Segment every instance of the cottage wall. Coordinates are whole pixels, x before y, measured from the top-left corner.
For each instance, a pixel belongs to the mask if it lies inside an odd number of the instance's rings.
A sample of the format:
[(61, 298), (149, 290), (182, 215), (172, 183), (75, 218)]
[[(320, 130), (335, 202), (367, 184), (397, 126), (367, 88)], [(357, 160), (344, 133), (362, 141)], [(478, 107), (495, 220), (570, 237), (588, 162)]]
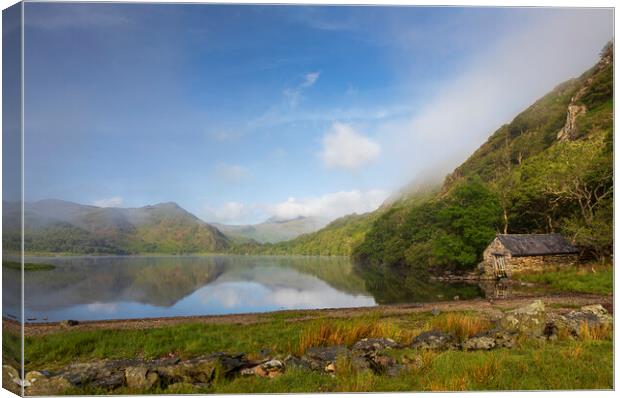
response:
[(573, 265), (578, 262), (578, 254), (569, 254), (567, 255), (532, 256), (522, 257), (512, 257), (509, 262), (509, 266), (513, 274), (525, 272), (537, 272), (542, 271), (545, 269)]
[(489, 279), (495, 279), (494, 266), (494, 254), (500, 253), (504, 255), (506, 259), (507, 270), (507, 275), (510, 276), (510, 271), (508, 266), (510, 262), (511, 255), (509, 251), (506, 249), (498, 238), (495, 238), (483, 253), (483, 261), (479, 265), (479, 269), (482, 275), (482, 278)]
[(513, 257), (510, 253), (503, 245), (499, 239), (495, 238), (483, 253), (483, 260), (479, 265), (479, 269), (482, 279), (491, 279), (495, 278), (494, 264), (494, 254), (501, 254), (505, 257), (506, 274), (508, 278), (515, 274), (526, 272), (537, 272), (546, 269), (560, 266), (575, 265), (578, 261), (578, 254), (558, 255), (534, 256)]

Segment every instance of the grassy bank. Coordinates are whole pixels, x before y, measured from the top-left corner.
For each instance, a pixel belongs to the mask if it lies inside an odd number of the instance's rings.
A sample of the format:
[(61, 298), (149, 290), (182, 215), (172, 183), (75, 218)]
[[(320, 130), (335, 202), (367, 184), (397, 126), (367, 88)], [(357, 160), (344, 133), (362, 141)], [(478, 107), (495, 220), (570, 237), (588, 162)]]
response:
[[(422, 358), (421, 367), (409, 368), (397, 377), (375, 374), (367, 370), (356, 371), (345, 362), (338, 363), (335, 377), (323, 373), (293, 369), (274, 379), (243, 377), (232, 379), (218, 379), (208, 386), (178, 385), (173, 389), (141, 391), (118, 389), (114, 393), (203, 393), (383, 391), (403, 391), (559, 389), (607, 389), (613, 387), (612, 345), (611, 332), (578, 340), (562, 339), (551, 342), (520, 340), (515, 348), (476, 352), (456, 351), (433, 352), (404, 348), (389, 351), (389, 355), (404, 363), (417, 356)], [(244, 352), (257, 359), (261, 350), (269, 350), (275, 355), (300, 354), (310, 347), (343, 344), (349, 346), (364, 337), (388, 337), (406, 345), (423, 331), (438, 330), (448, 331), (462, 340), (492, 327), (492, 323), (484, 314), (469, 312), (446, 312), (436, 316), (426, 312), (386, 317), (365, 314), (348, 320), (327, 318), (293, 322), (285, 313), (266, 318), (265, 322), (241, 326), (234, 324), (188, 324), (140, 330), (119, 330), (65, 331), (26, 338), (25, 357), (27, 370), (55, 370), (69, 363), (98, 359), (157, 358), (172, 355), (188, 358), (212, 352)], [(81, 390), (74, 393), (105, 393), (105, 391)]]
[[(24, 263), (24, 271), (40, 271), (51, 270), (55, 268), (55, 266), (49, 264), (33, 263)], [(20, 262), (9, 261), (5, 261), (1, 264), (5, 267), (10, 269), (21, 270), (22, 266)]]
[(598, 294), (613, 294), (613, 269), (611, 265), (587, 265), (567, 268), (560, 268), (544, 272), (513, 275), (513, 278), (528, 282), (547, 284), (551, 289), (569, 292), (574, 292)]

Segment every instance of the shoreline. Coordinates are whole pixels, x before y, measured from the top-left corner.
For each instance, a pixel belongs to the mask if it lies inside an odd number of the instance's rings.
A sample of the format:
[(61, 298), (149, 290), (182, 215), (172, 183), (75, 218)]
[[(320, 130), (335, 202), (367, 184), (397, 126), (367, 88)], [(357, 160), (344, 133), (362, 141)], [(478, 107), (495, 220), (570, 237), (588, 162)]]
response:
[[(24, 323), (24, 336), (38, 336), (57, 332), (78, 330), (82, 331), (95, 330), (149, 329), (184, 324), (198, 323), (207, 324), (234, 324), (245, 325), (268, 322), (283, 317), (288, 322), (296, 322), (309, 320), (317, 318), (349, 318), (376, 313), (381, 316), (397, 316), (436, 310), (443, 311), (473, 311), (485, 313), (493, 317), (502, 315), (502, 311), (530, 303), (534, 300), (542, 300), (545, 305), (568, 309), (578, 306), (593, 304), (602, 304), (609, 312), (613, 314), (613, 296), (578, 293), (560, 293), (544, 295), (529, 295), (503, 299), (491, 299), (479, 298), (468, 300), (442, 301), (431, 302), (382, 305), (367, 307), (334, 308), (299, 310), (293, 309), (259, 313), (228, 314), (222, 315), (205, 315), (147, 318), (99, 320), (79, 321), (75, 326), (66, 326), (58, 322)], [(21, 328), (19, 322), (3, 317), (3, 327), (18, 334)]]

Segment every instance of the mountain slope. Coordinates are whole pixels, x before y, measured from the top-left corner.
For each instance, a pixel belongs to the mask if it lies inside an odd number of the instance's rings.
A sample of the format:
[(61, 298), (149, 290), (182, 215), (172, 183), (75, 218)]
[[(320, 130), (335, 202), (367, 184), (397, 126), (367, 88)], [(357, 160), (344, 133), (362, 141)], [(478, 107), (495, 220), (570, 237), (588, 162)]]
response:
[(352, 255), (363, 264), (379, 266), (403, 266), (420, 270), (454, 268), (469, 269), (476, 265), (484, 248), (497, 232), (523, 233), (544, 232), (562, 232), (581, 247), (584, 254), (590, 254), (602, 259), (610, 255), (612, 246), (613, 175), (613, 47), (611, 43), (605, 47), (597, 64), (581, 76), (560, 85), (520, 114), (510, 123), (501, 127), (465, 162), (447, 177), (440, 191), (429, 200), (418, 203), (396, 202), (374, 222), (363, 242), (354, 248)]
[[(109, 253), (113, 254), (152, 253), (187, 253), (220, 251), (228, 247), (228, 239), (214, 227), (202, 221), (174, 203), (165, 203), (137, 208), (104, 208), (51, 199), (25, 204), (25, 250), (31, 252)], [(4, 241), (8, 249), (19, 249), (19, 225), (18, 220), (19, 208), (17, 204), (4, 202), (4, 209), (5, 222)]]
[(324, 219), (317, 217), (297, 217), (297, 218), (286, 220), (270, 219), (262, 223), (251, 225), (228, 225), (216, 223), (211, 224), (229, 237), (240, 242), (249, 241), (255, 241), (259, 243), (275, 243), (290, 240), (300, 235), (316, 231), (324, 227), (328, 223)]

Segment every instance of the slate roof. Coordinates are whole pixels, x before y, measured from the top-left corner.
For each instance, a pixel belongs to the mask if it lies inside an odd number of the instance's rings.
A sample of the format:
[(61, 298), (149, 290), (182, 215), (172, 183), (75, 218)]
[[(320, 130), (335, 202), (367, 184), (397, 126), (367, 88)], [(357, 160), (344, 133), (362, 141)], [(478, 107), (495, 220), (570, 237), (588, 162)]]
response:
[(529, 256), (552, 255), (577, 253), (578, 249), (568, 242), (561, 234), (555, 233), (551, 234), (499, 234), (498, 238), (504, 247), (515, 257), (522, 256)]

